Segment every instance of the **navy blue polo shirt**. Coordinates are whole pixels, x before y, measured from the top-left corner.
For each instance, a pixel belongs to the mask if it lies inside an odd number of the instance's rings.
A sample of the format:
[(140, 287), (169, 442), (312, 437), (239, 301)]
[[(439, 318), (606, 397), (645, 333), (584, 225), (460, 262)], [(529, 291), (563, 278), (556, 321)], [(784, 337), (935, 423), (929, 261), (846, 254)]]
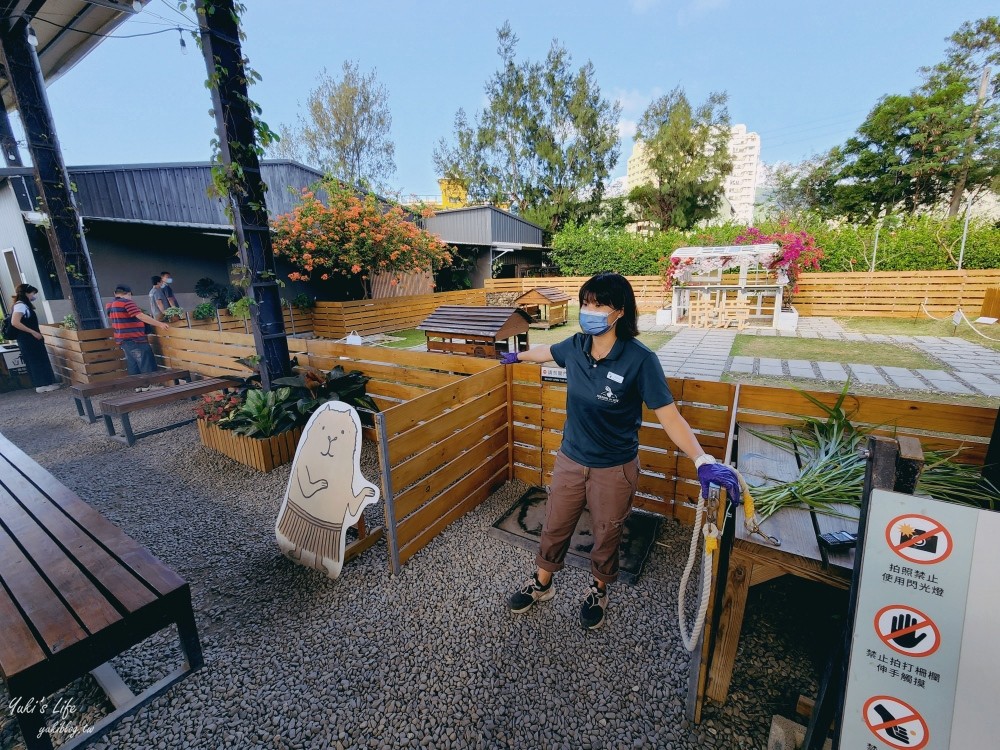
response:
[(640, 341), (617, 339), (612, 349), (604, 359), (597, 361), (591, 357), (592, 336), (580, 332), (551, 347), (551, 354), (556, 363), (567, 370), (567, 415), (561, 449), (569, 458), (582, 465), (593, 468), (602, 468), (624, 465), (637, 457), (643, 403), (653, 410), (673, 402), (662, 367), (655, 354)]

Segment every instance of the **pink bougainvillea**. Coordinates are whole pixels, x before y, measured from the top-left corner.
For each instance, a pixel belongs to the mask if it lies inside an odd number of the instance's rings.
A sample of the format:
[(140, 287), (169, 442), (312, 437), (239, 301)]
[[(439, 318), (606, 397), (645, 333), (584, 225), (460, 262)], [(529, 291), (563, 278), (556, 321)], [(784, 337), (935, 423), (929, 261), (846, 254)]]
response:
[(737, 245), (777, 244), (781, 252), (775, 256), (768, 266), (772, 270), (783, 270), (789, 279), (793, 294), (798, 292), (797, 281), (803, 271), (810, 270), (819, 270), (819, 262), (823, 256), (822, 249), (816, 246), (815, 237), (804, 231), (789, 231), (788, 222), (782, 222), (781, 231), (766, 233), (755, 227), (748, 227), (746, 231), (735, 239)]

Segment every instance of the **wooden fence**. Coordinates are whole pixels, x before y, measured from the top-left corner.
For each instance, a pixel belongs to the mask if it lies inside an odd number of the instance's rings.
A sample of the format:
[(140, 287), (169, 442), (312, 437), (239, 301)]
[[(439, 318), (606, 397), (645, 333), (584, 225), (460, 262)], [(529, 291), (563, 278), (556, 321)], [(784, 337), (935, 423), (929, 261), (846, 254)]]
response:
[[(185, 327), (195, 329), (217, 331), (232, 331), (250, 333), (250, 320), (234, 317), (225, 309), (219, 309), (214, 317), (206, 319), (194, 319), (190, 312), (186, 312), (184, 318), (171, 323), (172, 327)], [(303, 310), (296, 308), (283, 308), (283, 317), (286, 334), (294, 335), (313, 332), (313, 310)]]
[[(793, 304), (801, 315), (849, 317), (854, 316), (916, 318), (926, 317), (920, 308), (926, 299), (926, 309), (936, 317), (950, 316), (959, 305), (971, 316), (981, 310), (987, 290), (1000, 285), (1000, 269), (990, 270), (851, 273), (807, 273), (800, 277)], [(542, 278), (503, 279), (486, 280), (486, 291), (523, 293), (535, 287), (550, 286), (561, 289), (576, 299), (579, 288), (589, 277), (546, 277)], [(644, 311), (662, 307), (669, 299), (663, 288), (663, 280), (658, 276), (633, 276), (628, 278), (635, 291), (639, 308)]]
[[(512, 367), (511, 407), (514, 477), (533, 485), (549, 484), (566, 417), (566, 383), (542, 381), (540, 368), (529, 364), (520, 364)], [(644, 408), (639, 437), (640, 474), (636, 507), (691, 523), (699, 490), (695, 468), (668, 437), (650, 410)], [(682, 415), (687, 419), (704, 449), (720, 460), (727, 460), (732, 428), (735, 386), (731, 384), (670, 378), (668, 382)]]
[(441, 305), (464, 305), (485, 306), (487, 293), (481, 289), (431, 294), (341, 302), (318, 302), (314, 310), (314, 331), (317, 336), (329, 339), (340, 339), (354, 331), (363, 336), (415, 327)]
[(80, 331), (63, 328), (59, 326), (42, 324), (40, 328), (53, 366), (54, 373), (64, 381), (71, 383), (90, 383), (121, 377), (127, 374), (123, 351), (114, 341), (111, 329), (96, 329)]
[(926, 318), (921, 305), (934, 317), (948, 317), (960, 306), (972, 317), (980, 311), (987, 290), (1000, 284), (1000, 269), (995, 270), (851, 273), (826, 273), (804, 274), (799, 280), (793, 303), (800, 315), (849, 317), (854, 316), (908, 318)]

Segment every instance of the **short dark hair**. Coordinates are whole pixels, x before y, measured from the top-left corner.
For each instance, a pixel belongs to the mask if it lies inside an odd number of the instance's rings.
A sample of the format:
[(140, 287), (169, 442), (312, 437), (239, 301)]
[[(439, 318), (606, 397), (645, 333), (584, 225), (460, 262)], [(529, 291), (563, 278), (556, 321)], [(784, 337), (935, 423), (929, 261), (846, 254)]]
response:
[(169, 276), (170, 272), (165, 270), (160, 272), (161, 276), (164, 277)]
[(154, 286), (158, 284), (162, 281), (162, 277), (158, 275), (155, 275), (151, 277), (151, 281)]
[(639, 335), (637, 306), (633, 288), (625, 277), (617, 273), (601, 272), (592, 277), (580, 287), (579, 300), (581, 307), (588, 302), (609, 306), (622, 312), (622, 316), (616, 323), (616, 337), (623, 339), (632, 339)]
[(121, 294), (132, 294), (132, 288), (128, 285), (124, 283), (120, 283), (116, 285), (115, 292), (116, 295)]

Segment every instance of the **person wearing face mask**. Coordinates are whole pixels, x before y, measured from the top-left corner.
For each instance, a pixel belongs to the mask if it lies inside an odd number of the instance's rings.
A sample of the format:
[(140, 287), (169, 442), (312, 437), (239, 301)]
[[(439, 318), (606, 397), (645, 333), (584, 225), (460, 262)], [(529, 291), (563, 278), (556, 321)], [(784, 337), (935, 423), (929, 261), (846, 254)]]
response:
[(550, 600), (554, 595), (553, 574), (562, 568), (573, 532), (586, 504), (591, 512), (593, 543), (590, 555), (593, 580), (579, 612), (582, 627), (593, 630), (603, 626), (608, 602), (607, 586), (618, 578), (619, 549), (624, 523), (630, 513), (639, 475), (638, 446), (643, 404), (653, 411), (672, 442), (695, 462), (705, 497), (712, 482), (725, 488), (730, 497), (741, 497), (736, 473), (705, 452), (673, 401), (660, 362), (652, 351), (636, 340), (638, 315), (633, 288), (623, 276), (613, 273), (600, 273), (588, 280), (579, 291), (581, 332), (557, 344), (504, 354), (503, 363), (525, 362), (542, 363), (553, 360), (567, 371), (566, 419), (561, 446), (554, 464), (535, 575), (507, 598), (511, 612), (525, 613), (537, 602)]
[(171, 286), (174, 280), (170, 272), (165, 270), (160, 272), (161, 280), (162, 278), (161, 290), (168, 302), (168, 307), (179, 307), (174, 293)]
[(39, 291), (31, 285), (22, 283), (16, 287), (13, 299), (14, 304), (11, 315), (11, 323), (16, 331), (16, 339), (31, 382), (38, 393), (59, 389), (61, 385), (57, 381), (52, 369), (42, 335), (39, 330), (39, 321), (33, 304)]

